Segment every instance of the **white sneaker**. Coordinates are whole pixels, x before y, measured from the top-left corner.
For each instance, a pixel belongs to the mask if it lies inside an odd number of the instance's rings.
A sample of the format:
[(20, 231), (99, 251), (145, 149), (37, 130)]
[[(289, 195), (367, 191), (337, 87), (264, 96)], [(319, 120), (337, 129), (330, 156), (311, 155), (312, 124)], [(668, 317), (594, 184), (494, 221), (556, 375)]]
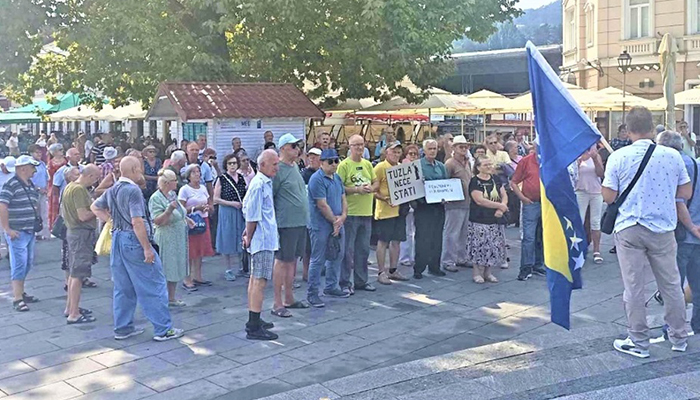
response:
[(183, 336), (184, 335), (184, 331), (183, 329), (175, 328), (170, 328), (165, 334), (158, 336), (154, 336), (153, 339), (155, 341), (161, 342), (165, 341), (179, 338)]
[(671, 350), (677, 352), (685, 352), (687, 349), (687, 342), (685, 342), (681, 344), (676, 344), (672, 345)]
[(616, 339), (613, 343), (613, 347), (618, 351), (640, 358), (649, 358), (649, 351), (636, 347), (632, 340), (628, 337), (625, 339)]

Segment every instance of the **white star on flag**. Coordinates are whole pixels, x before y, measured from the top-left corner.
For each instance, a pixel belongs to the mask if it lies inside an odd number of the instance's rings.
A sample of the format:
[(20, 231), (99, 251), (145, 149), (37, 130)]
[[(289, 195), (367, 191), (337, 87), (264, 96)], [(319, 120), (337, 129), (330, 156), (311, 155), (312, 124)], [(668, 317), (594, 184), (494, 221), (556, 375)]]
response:
[(580, 251), (579, 248), (578, 244), (584, 240), (582, 239), (581, 239), (576, 236), (576, 232), (574, 232), (573, 236), (568, 239), (570, 239), (572, 243), (571, 245), (571, 249), (576, 249), (576, 251)]
[(585, 262), (585, 258), (583, 254), (584, 253), (579, 253), (577, 257), (573, 257), (572, 260), (574, 260), (576, 264), (575, 265), (575, 269), (581, 269)]
[(566, 223), (566, 229), (569, 230), (573, 230), (573, 225), (571, 221), (566, 217), (563, 217)]

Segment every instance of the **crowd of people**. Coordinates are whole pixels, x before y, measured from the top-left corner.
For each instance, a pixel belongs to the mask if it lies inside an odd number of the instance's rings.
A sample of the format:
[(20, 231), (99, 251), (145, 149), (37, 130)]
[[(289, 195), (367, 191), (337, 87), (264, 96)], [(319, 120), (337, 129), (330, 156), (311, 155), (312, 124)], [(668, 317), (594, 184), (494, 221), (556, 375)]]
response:
[[(371, 245), (376, 241), (378, 285), (423, 278), (425, 272), (437, 277), (471, 268), (475, 284), (498, 283), (497, 270), (509, 267), (505, 230), (511, 224), (521, 229), (520, 281), (545, 274), (538, 156), (535, 142), (527, 142), (528, 130), (518, 129), (514, 135), (490, 134), (482, 144), (469, 143), (464, 136), (437, 132), (437, 137), (424, 140), (421, 146), (401, 143), (390, 126), (383, 131), (372, 161), (363, 136), (350, 136), (345, 157), (341, 157), (328, 132), (320, 132), (313, 146), (287, 132), (275, 142), (273, 132), (265, 132), (262, 146), (249, 152), (241, 146), (241, 138), (233, 138), (230, 151), (218, 165), (215, 150), (207, 148), (206, 137), (162, 149), (150, 144), (141, 148), (117, 149), (110, 134), (95, 135), (93, 148), (86, 154), (75, 144), (64, 153), (61, 143), (50, 144), (46, 158), (37, 144), (27, 147), (28, 154), (5, 158), (1, 163), (4, 180), (0, 198), (0, 220), (10, 255), (14, 309), (24, 313), (37, 298), (24, 292), (24, 281), (33, 263), (35, 241), (57, 236), (62, 240), (62, 267), (66, 272), (66, 316), (68, 325), (95, 322), (90, 310), (79, 307), (81, 288), (95, 287), (90, 278), (97, 238), (111, 233), (110, 263), (114, 285), (114, 338), (123, 339), (144, 332), (132, 323), (137, 302), (154, 326), (154, 339), (160, 341), (180, 337), (184, 332), (171, 324), (170, 308), (187, 306), (177, 292), (205, 290), (220, 272), (227, 280), (248, 279), (248, 339), (275, 340), (274, 323), (262, 319), (264, 288), (272, 280), (274, 296), (272, 317), (291, 318), (295, 309), (325, 306), (323, 297), (347, 298), (357, 292), (378, 290), (368, 272)], [(600, 246), (603, 203), (611, 203), (630, 185), (628, 197), (620, 206), (614, 235), (625, 288), (625, 307), (630, 323), (630, 338), (614, 342), (617, 350), (641, 357), (648, 356), (649, 335), (644, 310), (642, 264), (649, 259), (666, 306), (667, 333), (674, 350), (685, 351), (686, 338), (682, 284), (686, 278), (696, 297), (692, 328), (700, 330), (700, 260), (700, 202), (692, 202), (698, 168), (690, 133), (677, 133), (657, 128), (657, 145), (651, 146), (654, 135), (650, 112), (640, 107), (631, 110), (610, 154), (601, 143), (592, 147), (568, 168), (580, 212), (588, 228), (594, 264), (603, 262)], [(459, 179), (464, 200), (429, 203), (423, 198), (397, 205), (391, 200), (387, 170), (402, 163), (420, 162), (424, 180)], [(301, 259), (307, 288), (304, 299), (295, 298), (297, 264)], [(202, 260), (219, 253), (226, 261), (221, 271), (204, 271)], [(413, 276), (403, 276), (398, 265), (413, 266)], [(641, 163), (644, 175), (632, 180)], [(683, 226), (686, 234), (673, 236)]]

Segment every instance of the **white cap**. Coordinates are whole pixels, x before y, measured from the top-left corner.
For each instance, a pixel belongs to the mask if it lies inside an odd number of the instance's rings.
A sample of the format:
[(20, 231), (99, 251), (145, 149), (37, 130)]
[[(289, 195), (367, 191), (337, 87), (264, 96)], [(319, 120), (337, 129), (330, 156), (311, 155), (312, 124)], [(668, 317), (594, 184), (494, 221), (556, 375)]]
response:
[(0, 163), (4, 165), (7, 170), (12, 173), (16, 172), (15, 171), (16, 159), (12, 156), (8, 156), (1, 160)]
[(308, 150), (307, 154), (313, 154), (319, 156), (321, 156), (322, 152), (322, 150), (314, 147), (309, 150)]
[(37, 165), (41, 164), (32, 157), (28, 155), (22, 155), (17, 158), (15, 163), (15, 167), (18, 167), (28, 165), (39, 166)]
[(109, 146), (104, 148), (103, 152), (103, 156), (106, 160), (110, 160), (115, 159), (118, 153), (116, 149), (113, 147)]

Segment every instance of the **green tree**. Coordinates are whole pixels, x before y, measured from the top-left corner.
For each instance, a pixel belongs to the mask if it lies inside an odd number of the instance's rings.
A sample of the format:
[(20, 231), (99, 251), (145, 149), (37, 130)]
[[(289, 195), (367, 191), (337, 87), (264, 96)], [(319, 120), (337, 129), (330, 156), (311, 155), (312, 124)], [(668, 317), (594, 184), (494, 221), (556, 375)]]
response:
[[(385, 99), (393, 95), (413, 97), (407, 90), (394, 84), (407, 76), (423, 90), (450, 71), (449, 56), (452, 42), (464, 36), (475, 41), (485, 41), (495, 30), (495, 25), (519, 14), (514, 0), (255, 0), (0, 0), (1, 10), (8, 3), (15, 7), (17, 15), (41, 9), (39, 24), (27, 32), (25, 24), (0, 24), (2, 36), (17, 39), (7, 47), (22, 50), (12, 61), (13, 68), (0, 77), (0, 84), (28, 97), (37, 89), (59, 92), (71, 91), (84, 94), (97, 105), (104, 95), (120, 105), (132, 99), (149, 103), (158, 82), (165, 80), (267, 81), (291, 82), (302, 88), (304, 81), (314, 84), (309, 96), (320, 97), (341, 89), (339, 97), (328, 101), (370, 97)], [(59, 48), (68, 52), (69, 56), (51, 55), (30, 60), (42, 38), (39, 32), (49, 32)]]

